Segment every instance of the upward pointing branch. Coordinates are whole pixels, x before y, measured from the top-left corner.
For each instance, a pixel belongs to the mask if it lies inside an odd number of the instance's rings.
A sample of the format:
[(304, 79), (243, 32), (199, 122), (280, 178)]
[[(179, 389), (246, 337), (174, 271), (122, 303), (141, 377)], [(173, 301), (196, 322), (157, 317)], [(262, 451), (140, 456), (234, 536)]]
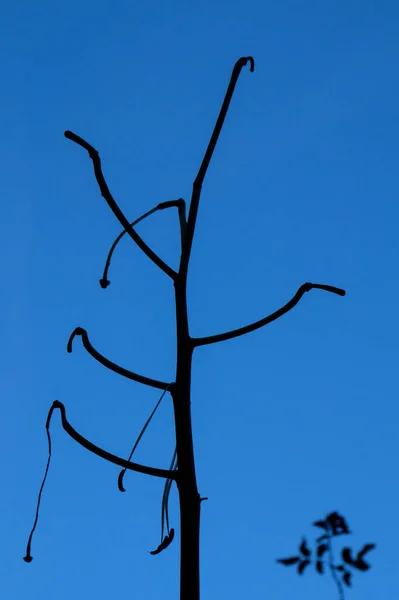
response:
[(202, 185), (222, 128), (234, 91), (238, 78), (243, 67), (250, 61), (250, 71), (254, 72), (254, 59), (251, 57), (242, 57), (235, 64), (222, 106), (206, 151), (194, 183), (187, 225), (187, 228), (180, 266), (180, 272), (186, 275), (187, 271), (193, 239)]

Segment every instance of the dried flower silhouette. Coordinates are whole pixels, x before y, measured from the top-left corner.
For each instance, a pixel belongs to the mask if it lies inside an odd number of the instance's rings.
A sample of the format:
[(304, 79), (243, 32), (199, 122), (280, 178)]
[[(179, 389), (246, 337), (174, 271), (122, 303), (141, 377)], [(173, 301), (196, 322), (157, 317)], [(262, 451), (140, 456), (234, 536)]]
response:
[[(353, 559), (352, 550), (348, 547), (344, 547), (341, 551), (341, 556), (343, 563), (334, 563), (332, 548), (332, 538), (342, 535), (347, 535), (351, 533), (345, 520), (338, 512), (332, 512), (325, 519), (314, 522), (313, 525), (322, 529), (326, 532), (316, 539), (316, 548), (313, 561), (316, 571), (320, 574), (324, 574), (326, 569), (330, 570), (331, 575), (336, 583), (340, 600), (344, 600), (344, 589), (342, 583), (349, 587), (352, 585), (352, 579), (353, 573), (350, 568), (357, 569), (363, 571), (367, 570), (371, 567), (364, 560), (364, 555), (371, 550), (375, 548), (375, 544), (366, 544)], [(288, 558), (280, 559), (276, 561), (286, 566), (297, 565), (297, 573), (302, 575), (306, 567), (312, 563), (312, 553), (308, 546), (304, 537), (299, 547), (299, 554)]]

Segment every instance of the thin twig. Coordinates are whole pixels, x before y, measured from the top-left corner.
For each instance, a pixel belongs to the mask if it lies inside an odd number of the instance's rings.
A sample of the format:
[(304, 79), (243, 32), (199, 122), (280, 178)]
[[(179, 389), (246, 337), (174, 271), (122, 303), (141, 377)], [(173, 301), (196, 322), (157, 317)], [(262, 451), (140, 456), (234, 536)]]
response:
[[(108, 272), (111, 261), (112, 255), (117, 245), (124, 235), (128, 232), (124, 229), (117, 237), (113, 243), (109, 251), (106, 261), (102, 278), (100, 280), (100, 286), (104, 289), (111, 283), (108, 279)], [(159, 209), (155, 207), (131, 223), (129, 224), (132, 228), (136, 225), (141, 221)]]
[(337, 587), (339, 596), (339, 600), (345, 600), (344, 594), (344, 590), (341, 582), (336, 572), (334, 565), (333, 553), (331, 539), (331, 534), (330, 529), (327, 534), (327, 542), (329, 557), (329, 566), (331, 573), (333, 579)]
[[(142, 429), (134, 444), (127, 460), (130, 461), (140, 441), (153, 417), (161, 402), (167, 390), (164, 390), (147, 420)], [(123, 480), (126, 469), (123, 469), (120, 473), (118, 479), (118, 487), (121, 492), (125, 492), (126, 491), (123, 485)]]
[(46, 432), (48, 443), (48, 457), (44, 475), (40, 488), (38, 495), (37, 505), (36, 510), (34, 522), (28, 539), (26, 553), (24, 560), (26, 562), (30, 562), (34, 559), (31, 554), (31, 546), (33, 535), (35, 531), (37, 524), (39, 516), (40, 507), (42, 494), (49, 470), (51, 459), (52, 450), (51, 439), (49, 428), (50, 424), (51, 416), (54, 409), (55, 408), (51, 407), (47, 418), (46, 425)]

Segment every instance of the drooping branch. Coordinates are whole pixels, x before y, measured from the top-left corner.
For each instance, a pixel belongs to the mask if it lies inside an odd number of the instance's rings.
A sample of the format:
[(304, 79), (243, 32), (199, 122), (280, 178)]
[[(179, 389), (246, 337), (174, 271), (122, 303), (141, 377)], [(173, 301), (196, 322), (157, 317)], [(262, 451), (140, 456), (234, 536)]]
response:
[(196, 338), (192, 338), (195, 347), (227, 340), (249, 333), (270, 323), (281, 317), (295, 307), (305, 293), (310, 291), (312, 289), (319, 289), (342, 296), (346, 294), (345, 290), (332, 286), (321, 284), (315, 284), (307, 282), (301, 286), (291, 300), (279, 309), (266, 317), (246, 326), (227, 332), (210, 336)]
[[(131, 223), (130, 226), (133, 227), (150, 215), (157, 211), (172, 207), (177, 207), (179, 212), (179, 218), (181, 234), (181, 244), (183, 244), (186, 224), (185, 213), (185, 200), (181, 199), (170, 201), (162, 202)], [(100, 280), (100, 284), (103, 289), (107, 288), (111, 282), (108, 279), (108, 272), (114, 250), (119, 242), (127, 232), (125, 228), (116, 238), (111, 247), (107, 257), (102, 278)]]
[(250, 71), (254, 72), (254, 61), (253, 57), (241, 57), (235, 64), (220, 112), (218, 117), (205, 154), (193, 185), (193, 189), (190, 206), (187, 226), (187, 230), (180, 268), (180, 272), (186, 273), (188, 268), (198, 209), (203, 181), (215, 148), (231, 101), (238, 78), (243, 67), (249, 62), (250, 64)]
[(67, 420), (65, 406), (59, 401), (57, 400), (53, 402), (52, 409), (59, 408), (61, 415), (61, 420), (64, 430), (77, 442), (91, 452), (108, 461), (126, 469), (157, 477), (177, 480), (178, 474), (176, 471), (151, 467), (128, 461), (104, 450), (91, 442), (85, 438), (74, 429)]
[(70, 337), (67, 344), (67, 352), (72, 353), (72, 343), (75, 336), (80, 334), (84, 348), (88, 351), (90, 355), (107, 368), (125, 377), (140, 383), (159, 389), (165, 390), (170, 389), (173, 384), (146, 377), (138, 374), (119, 366), (108, 359), (98, 352), (90, 343), (86, 330), (78, 326), (73, 332)]
[(76, 143), (86, 150), (92, 160), (96, 179), (100, 189), (101, 194), (104, 198), (122, 226), (144, 253), (162, 270), (174, 280), (176, 276), (176, 272), (167, 265), (142, 239), (132, 227), (113, 197), (109, 189), (102, 172), (101, 162), (98, 151), (90, 144), (82, 138), (70, 131), (65, 131), (65, 137)]

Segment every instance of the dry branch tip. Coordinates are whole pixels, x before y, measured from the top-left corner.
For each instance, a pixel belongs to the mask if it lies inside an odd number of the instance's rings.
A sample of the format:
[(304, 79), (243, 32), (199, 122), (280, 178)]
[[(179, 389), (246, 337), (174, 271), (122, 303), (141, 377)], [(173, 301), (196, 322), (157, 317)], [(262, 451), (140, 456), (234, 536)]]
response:
[(123, 478), (126, 471), (126, 469), (122, 469), (119, 474), (118, 479), (118, 487), (119, 491), (124, 492), (126, 492), (126, 490), (123, 486)]
[(91, 158), (93, 158), (93, 156), (98, 156), (98, 151), (90, 144), (85, 140), (76, 134), (68, 130), (64, 132), (64, 136), (82, 147), (87, 150)]
[(246, 62), (245, 64), (248, 64), (246, 63), (250, 62), (250, 72), (254, 72), (255, 65), (254, 60), (255, 59), (251, 56), (245, 58)]
[(81, 327), (77, 327), (72, 333), (68, 341), (67, 346), (67, 352), (70, 353), (72, 352), (72, 344), (73, 340), (76, 335), (82, 335), (87, 332), (82, 328)]

